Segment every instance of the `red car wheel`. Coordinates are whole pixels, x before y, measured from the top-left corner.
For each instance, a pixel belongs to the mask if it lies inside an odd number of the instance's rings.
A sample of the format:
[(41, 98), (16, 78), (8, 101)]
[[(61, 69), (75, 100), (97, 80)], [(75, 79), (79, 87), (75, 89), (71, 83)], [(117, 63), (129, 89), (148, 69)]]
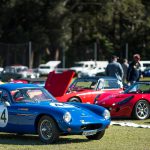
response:
[(133, 113), (134, 117), (139, 120), (143, 120), (149, 117), (150, 113), (150, 104), (145, 100), (139, 100), (136, 104), (134, 108)]

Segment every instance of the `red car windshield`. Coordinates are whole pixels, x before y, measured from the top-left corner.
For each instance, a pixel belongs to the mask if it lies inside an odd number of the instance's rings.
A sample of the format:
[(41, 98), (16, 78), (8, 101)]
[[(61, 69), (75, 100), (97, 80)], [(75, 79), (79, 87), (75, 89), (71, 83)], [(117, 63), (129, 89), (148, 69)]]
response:
[(78, 79), (73, 82), (70, 87), (70, 90), (77, 90), (82, 88), (83, 89), (96, 89), (94, 90), (103, 89), (112, 89), (121, 88), (122, 86), (120, 82), (119, 84), (119, 81), (115, 79), (105, 79), (101, 78), (98, 80), (94, 79), (90, 79), (90, 78), (88, 79)]
[(134, 84), (125, 90), (124, 93), (128, 93), (126, 94), (131, 93), (149, 93), (150, 95), (150, 83), (146, 82), (138, 82)]

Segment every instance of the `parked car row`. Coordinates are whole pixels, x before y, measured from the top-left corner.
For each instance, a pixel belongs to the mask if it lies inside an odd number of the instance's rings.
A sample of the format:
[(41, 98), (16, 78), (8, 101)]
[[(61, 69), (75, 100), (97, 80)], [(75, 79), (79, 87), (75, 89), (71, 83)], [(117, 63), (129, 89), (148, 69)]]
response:
[(44, 87), (60, 102), (76, 102), (94, 104), (102, 106), (106, 108), (110, 111), (112, 117), (133, 117), (137, 119), (145, 119), (149, 117), (150, 115), (150, 97), (149, 99), (150, 91), (150, 82), (146, 81), (147, 82), (138, 82), (134, 84), (125, 90), (124, 89), (122, 82), (121, 82), (115, 78), (106, 76), (85, 77), (77, 78), (73, 81), (74, 75), (75, 77), (75, 72), (71, 70), (70, 70), (60, 73), (59, 71), (59, 73), (55, 71), (50, 72), (47, 78), (48, 79), (40, 78), (22, 78), (11, 81), (11, 82), (16, 83), (32, 83)]
[(45, 143), (53, 143), (57, 141), (61, 135), (69, 135), (74, 134), (87, 136), (86, 137), (91, 140), (97, 140), (101, 139), (104, 135), (106, 130), (109, 126), (111, 121), (111, 117), (133, 117), (140, 120), (147, 119), (150, 115), (150, 81), (142, 81), (136, 83), (124, 90), (122, 83), (115, 78), (104, 76), (77, 78), (72, 81), (75, 75), (74, 71), (69, 70), (61, 73), (50, 72), (46, 81), (44, 81), (44, 87), (39, 85), (40, 79), (39, 81), (28, 79), (23, 79), (15, 80), (11, 83), (1, 84), (0, 87), (0, 131), (4, 132), (22, 134), (35, 134), (39, 135), (40, 140)]
[(110, 111), (111, 115), (111, 117), (130, 117), (135, 118), (140, 120), (147, 119), (150, 115), (150, 81), (143, 81), (137, 82), (131, 86), (124, 90), (122, 83), (115, 78), (104, 76), (89, 77), (77, 78), (71, 83), (73, 84), (69, 84), (72, 79), (73, 75), (73, 72), (69, 71), (71, 72), (65, 72), (61, 74), (57, 74), (56, 72), (51, 72), (48, 77), (45, 84), (45, 88), (51, 93), (55, 96), (56, 99), (61, 102), (76, 102), (94, 104), (102, 106), (106, 108)]
[[(57, 68), (60, 66), (61, 62), (62, 61), (48, 61), (48, 62), (44, 64), (40, 64), (37, 68), (33, 69), (29, 69), (27, 66), (19, 65), (15, 65), (9, 66), (3, 67), (5, 68), (0, 67), (0, 76), (2, 81), (9, 81), (12, 77), (13, 79), (26, 78), (37, 78), (42, 76), (46, 76), (51, 72), (56, 70), (60, 72), (61, 70), (61, 72), (65, 70), (73, 70), (76, 74), (77, 77), (85, 77), (89, 76), (91, 77), (96, 76), (100, 76), (105, 75), (105, 68), (107, 67), (108, 63), (108, 61), (81, 61), (75, 62), (74, 66), (73, 66), (69, 68)], [(150, 75), (150, 61), (140, 61), (141, 66), (141, 70), (142, 72), (144, 77), (149, 77)]]
[(27, 78), (39, 78), (39, 73), (32, 69), (30, 69), (26, 66), (19, 65), (15, 65), (13, 66), (6, 66), (1, 73), (1, 80), (5, 82), (6, 81), (10, 81), (12, 79)]

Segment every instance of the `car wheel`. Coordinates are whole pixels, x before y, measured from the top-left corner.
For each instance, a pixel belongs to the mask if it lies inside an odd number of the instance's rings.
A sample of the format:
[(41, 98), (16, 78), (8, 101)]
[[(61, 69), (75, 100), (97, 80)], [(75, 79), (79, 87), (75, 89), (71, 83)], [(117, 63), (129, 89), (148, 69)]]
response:
[(59, 138), (59, 131), (58, 127), (56, 123), (51, 117), (47, 116), (43, 116), (39, 121), (38, 126), (38, 133), (40, 138), (42, 142), (49, 144), (51, 143), (55, 143)]
[(139, 120), (143, 120), (149, 117), (150, 113), (150, 107), (149, 103), (145, 100), (139, 100), (136, 104), (134, 108), (133, 114), (135, 118)]
[(85, 136), (90, 140), (99, 140), (104, 136), (105, 132), (105, 130), (101, 131), (99, 131), (99, 132), (93, 135)]
[(74, 97), (70, 99), (69, 100), (68, 102), (81, 102), (79, 98)]

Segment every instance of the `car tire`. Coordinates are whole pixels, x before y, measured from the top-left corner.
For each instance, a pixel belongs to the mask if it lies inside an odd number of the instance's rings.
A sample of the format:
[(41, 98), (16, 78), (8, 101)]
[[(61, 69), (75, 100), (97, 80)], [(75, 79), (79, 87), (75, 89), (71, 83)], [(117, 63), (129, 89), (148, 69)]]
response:
[(85, 136), (90, 140), (99, 140), (104, 136), (105, 132), (105, 130), (101, 131), (100, 131), (93, 135)]
[(59, 138), (60, 133), (58, 127), (58, 125), (56, 123), (51, 117), (47, 116), (42, 116), (44, 117), (41, 117), (38, 123), (38, 133), (41, 141), (48, 144), (55, 143)]
[(147, 119), (150, 115), (150, 104), (145, 100), (139, 100), (135, 105), (133, 112), (133, 116), (135, 119), (142, 120)]
[(80, 103), (81, 102), (79, 98), (75, 97), (72, 98), (68, 100), (70, 101), (67, 102), (79, 102)]

